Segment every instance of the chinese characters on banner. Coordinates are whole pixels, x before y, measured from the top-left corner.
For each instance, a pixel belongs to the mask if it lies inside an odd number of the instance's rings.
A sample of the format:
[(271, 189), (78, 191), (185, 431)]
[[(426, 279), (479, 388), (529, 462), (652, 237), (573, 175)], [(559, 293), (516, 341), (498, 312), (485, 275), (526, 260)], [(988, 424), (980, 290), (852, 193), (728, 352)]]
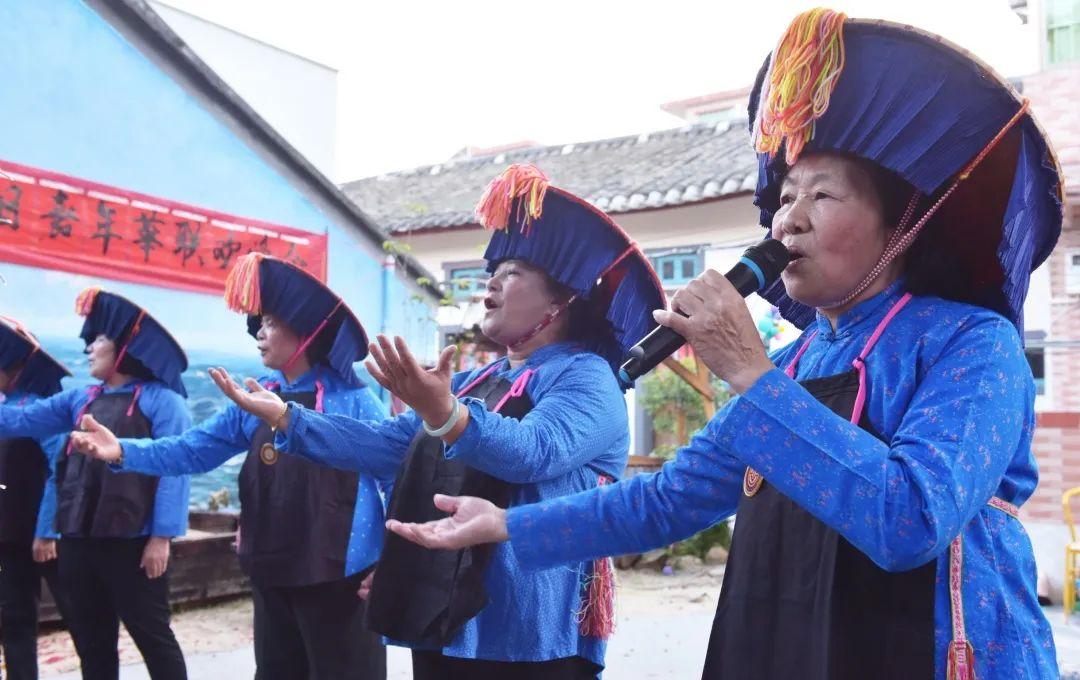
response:
[(220, 294), (232, 263), (241, 255), (255, 250), (291, 262), (325, 282), (328, 236), (206, 210), (0, 160), (0, 261), (183, 290)]

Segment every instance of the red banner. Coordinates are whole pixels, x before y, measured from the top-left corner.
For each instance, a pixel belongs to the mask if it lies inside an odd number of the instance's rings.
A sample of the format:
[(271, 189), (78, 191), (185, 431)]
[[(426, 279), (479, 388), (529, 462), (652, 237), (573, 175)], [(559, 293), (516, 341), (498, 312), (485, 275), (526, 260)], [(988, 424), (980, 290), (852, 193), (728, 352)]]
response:
[(0, 261), (177, 289), (221, 295), (226, 276), (236, 257), (257, 250), (296, 264), (325, 282), (327, 262), (327, 236), (212, 211), (0, 160)]

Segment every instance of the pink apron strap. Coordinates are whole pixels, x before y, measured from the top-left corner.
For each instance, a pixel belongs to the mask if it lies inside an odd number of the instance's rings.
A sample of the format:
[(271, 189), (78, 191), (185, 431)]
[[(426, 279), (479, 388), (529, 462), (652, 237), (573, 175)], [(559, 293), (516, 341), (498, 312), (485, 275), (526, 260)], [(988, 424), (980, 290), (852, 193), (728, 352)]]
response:
[(908, 292), (897, 301), (878, 325), (861, 352), (853, 362), (853, 366), (857, 371), (859, 379), (859, 386), (850, 421), (854, 424), (859, 424), (864, 410), (866, 397), (866, 379), (865, 360), (892, 320), (912, 299), (912, 295)]
[(478, 385), (484, 381), (487, 377), (497, 369), (503, 360), (500, 359), (487, 368), (481, 375), (469, 383), (455, 395), (459, 398), (467, 394)]
[[(80, 409), (75, 418), (74, 429), (78, 430), (81, 429), (81, 422), (82, 418), (89, 410), (91, 403), (101, 395), (106, 387), (103, 383), (99, 385), (93, 385), (88, 388), (88, 397), (86, 402)], [(70, 456), (73, 449), (73, 443), (69, 437), (65, 453)]]
[(141, 394), (142, 388), (142, 383), (135, 386), (132, 399), (125, 414), (129, 417), (133, 416), (136, 405)]
[[(516, 378), (510, 389), (502, 397), (492, 410), (492, 412), (498, 413), (509, 399), (518, 397), (524, 394), (524, 390), (532, 376), (537, 372), (533, 369), (526, 369), (523, 373)], [(503, 360), (499, 360), (486, 369), (481, 375), (469, 383), (454, 396), (459, 398), (464, 396), (490, 376), (501, 364)]]
[(817, 331), (813, 331), (806, 339), (795, 355), (792, 360), (785, 369), (785, 372), (788, 377), (794, 379), (795, 377), (797, 367), (803, 355), (807, 350), (810, 344), (817, 334)]
[(532, 369), (526, 369), (515, 381), (511, 387), (503, 396), (492, 410), (497, 414), (509, 399), (518, 397), (522, 395), (529, 380), (536, 371)]

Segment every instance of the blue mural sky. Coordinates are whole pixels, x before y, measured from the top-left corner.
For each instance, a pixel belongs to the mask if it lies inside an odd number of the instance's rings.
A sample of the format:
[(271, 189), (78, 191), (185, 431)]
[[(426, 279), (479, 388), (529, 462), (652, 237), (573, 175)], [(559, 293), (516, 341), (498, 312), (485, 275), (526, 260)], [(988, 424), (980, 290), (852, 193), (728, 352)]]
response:
[[(0, 160), (6, 160), (234, 215), (329, 234), (329, 285), (347, 301), (370, 333), (385, 329), (405, 335), (423, 357), (434, 355), (435, 327), (426, 304), (413, 299), (413, 290), (397, 275), (384, 276), (380, 246), (359, 235), (356, 225), (333, 223), (308, 197), (307, 188), (289, 182), (223, 122), (87, 5), (77, 0), (9, 0), (0, 4), (0, 41), (11, 48), (5, 54), (5, 87), (0, 90)], [(106, 270), (97, 278), (0, 263), (7, 285), (0, 288), (0, 312), (18, 318), (40, 336), (74, 337), (81, 321), (72, 313), (76, 294), (94, 283), (131, 298), (158, 318), (190, 352), (210, 351), (242, 355), (253, 347), (240, 318), (226, 309), (220, 297), (110, 281)]]

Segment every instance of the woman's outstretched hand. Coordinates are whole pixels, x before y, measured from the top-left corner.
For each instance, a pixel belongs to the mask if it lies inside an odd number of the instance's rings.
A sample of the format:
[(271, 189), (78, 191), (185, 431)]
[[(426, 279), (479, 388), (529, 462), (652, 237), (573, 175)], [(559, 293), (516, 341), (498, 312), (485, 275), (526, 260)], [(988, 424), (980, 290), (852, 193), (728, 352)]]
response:
[(372, 377), (383, 387), (391, 392), (414, 410), (430, 426), (437, 427), (448, 420), (454, 407), (451, 386), (452, 371), (451, 363), (457, 348), (453, 346), (444, 348), (435, 367), (430, 369), (423, 368), (414, 357), (402, 338), (395, 336), (392, 343), (385, 335), (377, 335), (378, 342), (369, 343), (370, 358), (365, 364)]
[(117, 462), (121, 458), (122, 448), (117, 438), (108, 428), (101, 424), (90, 414), (85, 414), (80, 422), (81, 431), (74, 431), (70, 437), (73, 448), (83, 454), (111, 463)]
[(449, 517), (420, 524), (404, 523), (394, 520), (386, 521), (387, 528), (400, 536), (425, 547), (435, 549), (457, 549), (485, 543), (503, 542), (509, 539), (506, 521), (506, 511), (484, 499), (467, 496), (456, 497), (437, 494), (433, 497), (435, 506), (442, 511), (452, 513)]
[(285, 402), (274, 392), (266, 389), (253, 378), (248, 378), (244, 381), (247, 391), (234, 381), (223, 367), (209, 369), (210, 375), (221, 392), (235, 403), (241, 409), (261, 419), (272, 426), (276, 426), (283, 431), (287, 428), (289, 421), (288, 415), (282, 416), (285, 411)]

